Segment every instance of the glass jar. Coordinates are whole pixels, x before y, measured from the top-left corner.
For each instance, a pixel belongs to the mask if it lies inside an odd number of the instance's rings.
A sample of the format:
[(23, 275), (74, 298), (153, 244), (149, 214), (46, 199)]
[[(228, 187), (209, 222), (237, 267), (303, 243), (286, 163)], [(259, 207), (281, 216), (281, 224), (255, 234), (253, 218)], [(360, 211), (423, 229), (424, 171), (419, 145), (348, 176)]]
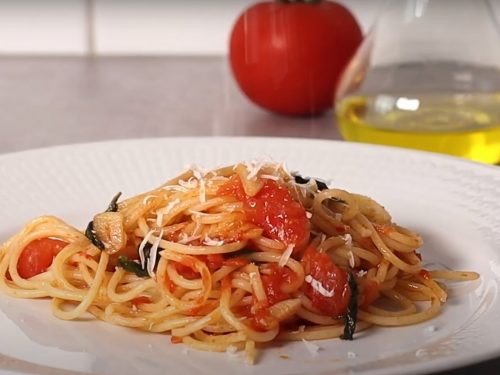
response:
[(336, 95), (336, 120), (342, 135), (346, 140), (406, 147), (449, 154), (489, 163), (500, 163), (500, 30), (491, 5), (487, 0), (394, 0), (387, 3), (378, 20), (349, 64), (339, 82)]

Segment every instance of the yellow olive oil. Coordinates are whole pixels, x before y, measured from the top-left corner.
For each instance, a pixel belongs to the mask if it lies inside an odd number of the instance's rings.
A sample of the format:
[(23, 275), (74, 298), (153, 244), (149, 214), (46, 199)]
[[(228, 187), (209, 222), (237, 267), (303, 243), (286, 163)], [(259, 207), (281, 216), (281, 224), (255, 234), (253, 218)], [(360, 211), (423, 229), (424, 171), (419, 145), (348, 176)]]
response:
[(352, 141), (391, 145), (449, 154), (491, 164), (500, 163), (500, 93), (497, 94), (439, 94), (399, 95), (351, 96), (336, 103), (337, 123), (343, 138)]

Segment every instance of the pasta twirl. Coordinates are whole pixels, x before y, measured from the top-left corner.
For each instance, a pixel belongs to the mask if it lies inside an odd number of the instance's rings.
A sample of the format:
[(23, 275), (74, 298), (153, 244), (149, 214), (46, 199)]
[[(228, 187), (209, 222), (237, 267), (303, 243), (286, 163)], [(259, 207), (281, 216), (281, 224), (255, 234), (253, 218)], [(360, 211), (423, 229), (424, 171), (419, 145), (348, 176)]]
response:
[(3, 245), (0, 252), (0, 289), (10, 296), (22, 298), (51, 298), (53, 315), (66, 320), (78, 319), (89, 313), (106, 322), (156, 333), (169, 333), (173, 343), (183, 343), (198, 350), (219, 351), (245, 350), (247, 362), (253, 363), (257, 347), (274, 340), (311, 340), (339, 337), (352, 340), (353, 332), (373, 326), (398, 326), (418, 323), (430, 319), (439, 313), (447, 299), (446, 287), (436, 279), (455, 280), (472, 280), (480, 277), (474, 272), (423, 269), (419, 249), (423, 242), (419, 235), (394, 223), (388, 212), (371, 198), (327, 186), (323, 182), (290, 175), (281, 164), (256, 161), (209, 171), (194, 167), (156, 189), (118, 202), (119, 194), (104, 212), (96, 214), (85, 231), (79, 230), (52, 216), (43, 216), (33, 220)]

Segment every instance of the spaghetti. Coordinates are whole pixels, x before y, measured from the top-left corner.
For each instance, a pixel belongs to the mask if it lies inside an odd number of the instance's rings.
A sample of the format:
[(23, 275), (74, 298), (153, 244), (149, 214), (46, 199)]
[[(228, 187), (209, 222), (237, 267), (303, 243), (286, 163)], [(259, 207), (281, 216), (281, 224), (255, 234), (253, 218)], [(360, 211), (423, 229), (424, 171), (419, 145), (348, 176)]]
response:
[(257, 346), (275, 340), (312, 340), (339, 337), (352, 340), (354, 333), (371, 326), (398, 326), (414, 324), (430, 319), (438, 314), (447, 298), (446, 287), (435, 279), (472, 280), (479, 277), (476, 272), (428, 271), (423, 269), (418, 249), (423, 243), (419, 235), (394, 223), (386, 210), (371, 198), (329, 187), (323, 182), (289, 174), (283, 166), (272, 162), (253, 161), (209, 171), (194, 167), (156, 189), (119, 202), (116, 196), (105, 212), (96, 214), (83, 233), (53, 216), (43, 216), (32, 221), (3, 245), (0, 251), (0, 289), (10, 296), (22, 298), (51, 298), (53, 314), (60, 319), (73, 320), (89, 313), (106, 322), (151, 332), (168, 332), (173, 343), (181, 342), (196, 349), (212, 351), (244, 350), (247, 362), (254, 363)]

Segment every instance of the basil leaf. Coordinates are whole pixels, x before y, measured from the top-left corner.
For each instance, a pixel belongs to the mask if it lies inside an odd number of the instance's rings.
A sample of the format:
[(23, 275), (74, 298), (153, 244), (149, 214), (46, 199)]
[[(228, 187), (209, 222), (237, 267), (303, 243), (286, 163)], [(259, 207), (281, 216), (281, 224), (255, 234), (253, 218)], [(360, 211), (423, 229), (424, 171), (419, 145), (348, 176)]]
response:
[[(294, 173), (293, 175), (295, 183), (300, 184), (307, 184), (311, 179), (311, 178), (300, 176), (302, 175), (296, 174)], [(328, 185), (323, 181), (317, 178), (313, 179), (316, 183), (319, 192), (320, 191), (328, 189), (329, 189)]]
[(358, 289), (357, 284), (352, 272), (349, 272), (348, 277), (348, 285), (351, 290), (351, 294), (348, 305), (347, 312), (345, 318), (345, 322), (344, 333), (340, 338), (344, 340), (353, 340), (353, 336), (355, 331), (357, 319), (358, 305)]
[[(94, 229), (94, 226), (93, 221), (90, 221), (85, 231), (85, 235), (92, 243), (95, 246), (101, 250), (105, 250), (105, 246), (104, 244), (98, 237)], [(118, 206), (117, 202), (122, 193), (118, 192), (113, 198), (105, 211), (106, 212), (117, 212), (118, 210)]]
[(118, 266), (122, 268), (126, 271), (134, 273), (139, 277), (144, 277), (148, 276), (148, 274), (147, 270), (142, 268), (140, 264), (139, 264), (134, 261), (130, 260), (125, 256), (119, 256), (118, 261)]
[(85, 235), (92, 243), (95, 246), (101, 250), (105, 250), (105, 246), (104, 244), (98, 237), (94, 229), (93, 225), (93, 221), (90, 221), (85, 231)]
[(105, 212), (117, 212), (118, 210), (118, 206), (117, 202), (122, 193), (120, 192), (118, 192), (113, 198), (108, 206), (108, 207)]

